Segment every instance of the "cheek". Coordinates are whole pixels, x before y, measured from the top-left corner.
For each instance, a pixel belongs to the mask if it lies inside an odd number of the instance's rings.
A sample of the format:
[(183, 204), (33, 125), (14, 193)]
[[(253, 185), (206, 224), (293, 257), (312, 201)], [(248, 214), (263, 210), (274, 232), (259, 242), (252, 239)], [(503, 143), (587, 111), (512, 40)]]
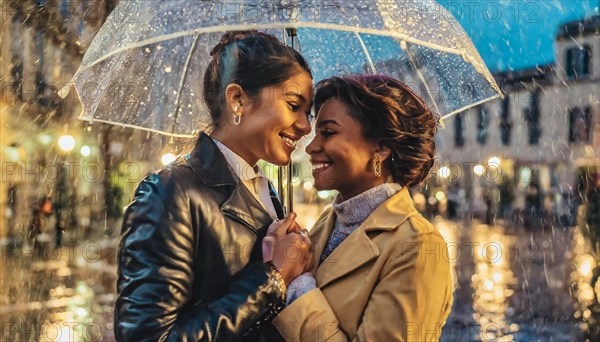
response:
[(344, 141), (343, 143), (333, 144), (331, 151), (331, 157), (337, 159), (338, 163), (343, 165), (348, 168), (352, 170), (363, 169), (369, 159), (368, 153), (355, 144), (349, 141)]

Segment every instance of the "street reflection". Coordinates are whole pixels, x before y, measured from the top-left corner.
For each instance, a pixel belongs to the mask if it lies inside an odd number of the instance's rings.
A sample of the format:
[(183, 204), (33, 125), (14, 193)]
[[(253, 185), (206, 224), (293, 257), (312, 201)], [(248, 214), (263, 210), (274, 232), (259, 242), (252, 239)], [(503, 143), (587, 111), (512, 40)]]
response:
[[(591, 250), (588, 237), (575, 228), (528, 231), (522, 229), (480, 224), (476, 221), (469, 223), (433, 218), (432, 222), (447, 241), (447, 250), (444, 255), (450, 262), (455, 291), (453, 308), (441, 337), (441, 341), (574, 341), (597, 341), (600, 282), (596, 281), (600, 273), (597, 260)], [(2, 318), (1, 341), (113, 341), (113, 309), (116, 271), (115, 258), (118, 239), (97, 238), (83, 243), (69, 243), (76, 240), (66, 234), (64, 247), (57, 250), (51, 245), (36, 250), (27, 245), (11, 247), (3, 246), (0, 283), (0, 314)], [(320, 208), (299, 207), (308, 224)]]
[(62, 248), (56, 249), (51, 245), (40, 245), (35, 248), (27, 245), (8, 247), (3, 245), (2, 256), (0, 288), (0, 314), (2, 318), (2, 330), (0, 336), (0, 341), (114, 341), (112, 330), (112, 303), (114, 299), (114, 282), (116, 269), (105, 261), (112, 256), (114, 241), (110, 239), (110, 244), (99, 242), (71, 243), (67, 240)]
[(518, 332), (518, 325), (507, 323), (507, 313), (511, 314), (508, 301), (514, 292), (512, 288), (515, 282), (509, 263), (512, 259), (511, 248), (515, 241), (514, 237), (506, 235), (501, 227), (491, 227), (484, 225), (474, 225), (471, 231), (471, 242), (473, 240), (475, 272), (472, 277), (473, 301), (474, 319), (481, 328), (480, 336), (482, 340), (494, 340), (501, 337), (503, 341), (513, 341), (513, 333)]
[(600, 272), (598, 257), (593, 248), (595, 241), (591, 241), (590, 236), (583, 234), (580, 229), (573, 229), (572, 249), (573, 253), (571, 263), (572, 267), (570, 275), (572, 294), (576, 299), (574, 317), (581, 322), (580, 328), (588, 340), (598, 340), (600, 337), (600, 303), (599, 299), (600, 289), (600, 283), (598, 279)]
[[(450, 259), (457, 282), (453, 307), (441, 337), (441, 341), (580, 341), (585, 340), (579, 324), (584, 315), (591, 316), (583, 310), (578, 316), (576, 309), (593, 295), (588, 285), (577, 285), (588, 283), (594, 273), (593, 268), (596, 264), (588, 256), (576, 257), (581, 254), (574, 246), (582, 246), (581, 239), (575, 241), (573, 235), (574, 228), (553, 228), (548, 230), (530, 231), (517, 227), (490, 226), (474, 221), (470, 223), (449, 221), (437, 218), (433, 221), (448, 243), (450, 256), (456, 256)], [(572, 266), (569, 261), (572, 257), (580, 261)], [(581, 293), (581, 297), (571, 297), (571, 293)]]

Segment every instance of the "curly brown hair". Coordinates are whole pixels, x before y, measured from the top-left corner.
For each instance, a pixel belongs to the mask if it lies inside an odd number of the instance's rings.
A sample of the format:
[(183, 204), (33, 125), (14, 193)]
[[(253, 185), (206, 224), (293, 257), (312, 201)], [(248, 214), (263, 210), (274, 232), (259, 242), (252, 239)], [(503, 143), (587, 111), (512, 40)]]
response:
[(435, 150), (435, 137), (439, 119), (426, 105), (424, 101), (403, 83), (393, 78), (381, 75), (354, 75), (346, 77), (333, 77), (319, 82), (316, 87), (315, 102), (315, 113), (318, 113), (322, 105), (329, 99), (333, 98), (339, 100), (349, 107), (351, 116), (360, 122), (364, 138), (377, 142), (391, 149), (391, 157), (384, 162), (384, 167), (388, 167), (395, 182), (405, 186), (410, 187), (420, 184), (426, 177), (434, 162)]

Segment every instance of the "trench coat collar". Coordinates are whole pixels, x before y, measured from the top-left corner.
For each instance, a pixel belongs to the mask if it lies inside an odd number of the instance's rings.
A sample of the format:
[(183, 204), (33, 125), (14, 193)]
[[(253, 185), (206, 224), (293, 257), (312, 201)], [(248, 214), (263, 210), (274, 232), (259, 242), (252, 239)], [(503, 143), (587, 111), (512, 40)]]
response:
[[(257, 232), (271, 223), (272, 219), (265, 209), (243, 184), (229, 165), (225, 157), (221, 152), (213, 140), (205, 133), (202, 132), (194, 148), (187, 158), (190, 166), (200, 178), (205, 185), (213, 187), (223, 187), (226, 197), (225, 201), (221, 204), (221, 211), (225, 214), (240, 222), (249, 228)], [(280, 203), (274, 203), (276, 209)]]
[[(390, 231), (395, 229), (410, 217), (418, 214), (413, 204), (407, 187), (403, 187), (401, 191), (391, 197), (372, 212), (362, 224), (343, 241), (320, 265), (316, 261), (312, 271), (319, 285), (323, 287), (335, 280), (357, 269), (366, 263), (376, 258), (380, 253), (376, 244), (372, 240), (372, 235), (368, 233), (376, 231)], [(326, 246), (335, 223), (336, 213), (330, 209), (316, 224), (320, 226), (312, 233), (314, 260), (318, 261)]]

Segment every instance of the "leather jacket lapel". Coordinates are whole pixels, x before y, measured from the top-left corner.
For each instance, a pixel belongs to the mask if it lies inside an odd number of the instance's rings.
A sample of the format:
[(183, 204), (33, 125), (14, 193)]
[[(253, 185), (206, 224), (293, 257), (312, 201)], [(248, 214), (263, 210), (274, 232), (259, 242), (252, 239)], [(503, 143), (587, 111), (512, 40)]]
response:
[(258, 201), (242, 183), (238, 183), (233, 189), (230, 195), (221, 207), (221, 211), (226, 215), (242, 223), (251, 229), (257, 232), (261, 229), (271, 224), (273, 220)]
[(263, 207), (240, 180), (231, 169), (225, 158), (211, 138), (206, 133), (201, 133), (196, 145), (187, 158), (190, 166), (201, 178), (202, 182), (211, 187), (224, 187), (223, 192), (226, 198), (221, 206), (221, 210), (224, 214), (241, 223), (256, 232), (262, 228), (268, 226), (272, 221), (270, 216)]

